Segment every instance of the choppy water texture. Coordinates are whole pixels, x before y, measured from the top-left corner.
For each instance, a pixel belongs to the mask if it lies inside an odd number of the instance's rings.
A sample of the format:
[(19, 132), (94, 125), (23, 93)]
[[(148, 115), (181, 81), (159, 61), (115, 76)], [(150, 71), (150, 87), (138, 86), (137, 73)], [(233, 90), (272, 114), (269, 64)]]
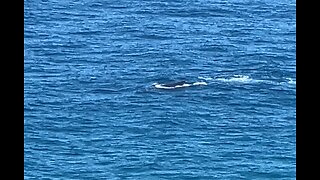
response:
[[(24, 85), (25, 122), (24, 137), (24, 175), (26, 179), (191, 179), (295, 179), (296, 160), (295, 156), (296, 128), (296, 44), (295, 1), (257, 0), (233, 0), (229, 1), (207, 0), (170, 1), (166, 0), (91, 0), (81, 1), (25, 0), (24, 11), (25, 60)], [(158, 89), (153, 84), (165, 84), (180, 81), (203, 84), (203, 85), (169, 89)]]

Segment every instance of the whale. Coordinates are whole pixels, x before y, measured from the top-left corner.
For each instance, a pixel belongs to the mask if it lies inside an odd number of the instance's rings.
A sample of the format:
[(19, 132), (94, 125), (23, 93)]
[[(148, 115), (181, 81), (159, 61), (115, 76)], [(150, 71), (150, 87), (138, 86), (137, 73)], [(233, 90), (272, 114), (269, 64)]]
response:
[(169, 87), (183, 86), (185, 84), (189, 84), (185, 81), (181, 81), (177, 82), (164, 84), (162, 84), (162, 86)]
[(154, 87), (160, 89), (172, 89), (181, 88), (193, 86), (202, 85), (207, 85), (207, 83), (205, 82), (198, 82), (190, 83), (186, 81), (177, 81), (179, 82), (163, 83), (165, 84), (153, 83), (153, 85)]

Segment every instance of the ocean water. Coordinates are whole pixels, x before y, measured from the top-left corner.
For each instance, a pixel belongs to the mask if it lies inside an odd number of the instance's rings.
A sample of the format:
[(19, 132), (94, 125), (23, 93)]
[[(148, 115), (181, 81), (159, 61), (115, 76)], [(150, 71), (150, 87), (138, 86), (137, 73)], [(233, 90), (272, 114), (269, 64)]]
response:
[[(296, 2), (292, 0), (139, 0), (24, 0), (24, 175), (25, 179), (235, 179), (295, 179), (296, 171)], [(162, 88), (167, 84), (186, 80), (187, 85), (171, 88)]]

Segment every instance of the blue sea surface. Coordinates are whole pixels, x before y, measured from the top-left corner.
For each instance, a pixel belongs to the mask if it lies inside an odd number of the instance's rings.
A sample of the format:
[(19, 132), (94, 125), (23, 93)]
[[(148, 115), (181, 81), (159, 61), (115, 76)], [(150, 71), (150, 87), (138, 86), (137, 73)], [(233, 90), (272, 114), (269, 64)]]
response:
[[(110, 0), (24, 0), (24, 179), (214, 179), (296, 179), (296, 2), (291, 0)], [(204, 83), (203, 85), (168, 89), (157, 88), (154, 84), (165, 84), (180, 81), (186, 81), (190, 83)]]

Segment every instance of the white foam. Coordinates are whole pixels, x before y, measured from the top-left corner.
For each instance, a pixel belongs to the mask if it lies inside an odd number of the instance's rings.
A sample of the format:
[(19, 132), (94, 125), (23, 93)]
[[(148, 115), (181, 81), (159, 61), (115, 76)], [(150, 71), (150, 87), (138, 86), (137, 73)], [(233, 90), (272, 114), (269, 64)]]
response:
[(190, 84), (188, 84), (184, 83), (183, 85), (178, 85), (174, 86), (175, 88), (188, 87), (192, 85)]
[(155, 84), (155, 86), (154, 84), (155, 88), (162, 89), (173, 89), (176, 87), (170, 87), (164, 86), (160, 84)]
[(286, 83), (290, 84), (294, 84), (295, 86), (296, 82), (296, 81), (291, 78), (285, 78), (289, 81)]
[(205, 82), (197, 82), (193, 83), (193, 85), (207, 85), (207, 83)]
[(253, 81), (254, 80), (249, 77), (250, 76), (243, 75), (234, 75), (233, 77), (229, 78), (217, 78), (215, 79), (220, 81), (227, 82), (235, 82), (244, 83), (248, 83)]
[(213, 80), (213, 78), (209, 77), (205, 77), (199, 76), (198, 79), (209, 80)]

